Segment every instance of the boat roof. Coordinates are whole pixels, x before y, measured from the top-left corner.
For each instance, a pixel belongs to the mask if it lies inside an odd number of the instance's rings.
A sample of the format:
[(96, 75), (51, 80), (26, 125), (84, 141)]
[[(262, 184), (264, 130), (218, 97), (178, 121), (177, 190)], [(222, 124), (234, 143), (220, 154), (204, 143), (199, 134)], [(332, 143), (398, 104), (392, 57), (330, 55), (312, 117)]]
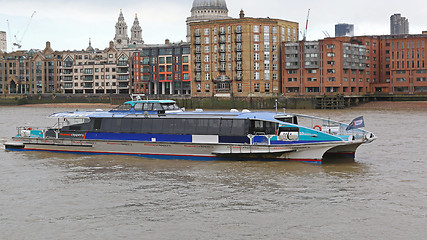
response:
[(128, 101), (123, 104), (129, 104), (133, 106), (137, 103), (153, 103), (168, 104), (172, 104), (177, 103), (173, 100), (137, 100), (135, 101), (131, 100), (133, 101)]
[[(210, 112), (199, 112), (196, 111), (192, 112), (182, 112), (162, 114), (161, 115), (155, 114), (149, 114), (148, 117), (151, 118), (218, 118), (241, 119), (264, 120), (266, 121), (281, 122), (274, 118), (279, 115), (283, 115), (283, 113), (267, 112), (218, 112), (214, 111)], [(143, 118), (148, 116), (143, 113), (116, 112), (100, 111), (77, 111), (75, 112), (65, 112), (55, 113), (49, 116), (51, 118), (126, 118)]]

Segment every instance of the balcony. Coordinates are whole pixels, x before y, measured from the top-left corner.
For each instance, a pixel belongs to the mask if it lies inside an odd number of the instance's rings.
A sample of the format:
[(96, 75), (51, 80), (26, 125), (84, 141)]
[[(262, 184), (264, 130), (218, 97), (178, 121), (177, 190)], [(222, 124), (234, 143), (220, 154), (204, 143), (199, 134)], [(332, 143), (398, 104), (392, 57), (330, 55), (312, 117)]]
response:
[(130, 88), (129, 87), (128, 83), (124, 83), (120, 82), (118, 85), (118, 88), (122, 89), (126, 88)]
[(218, 93), (230, 93), (231, 91), (231, 89), (229, 88), (215, 88), (214, 91), (216, 91)]
[(83, 81), (93, 81), (93, 76), (84, 76)]
[(129, 74), (129, 73), (128, 69), (117, 69), (117, 72), (115, 73), (120, 74)]
[(127, 81), (125, 82), (129, 81), (129, 76), (125, 75), (126, 76), (118, 76), (117, 81), (122, 81), (120, 82)]
[(62, 75), (72, 75), (73, 73), (72, 69), (64, 69), (62, 73)]
[(129, 66), (129, 62), (125, 61), (119, 61), (117, 65), (117, 67), (128, 67)]

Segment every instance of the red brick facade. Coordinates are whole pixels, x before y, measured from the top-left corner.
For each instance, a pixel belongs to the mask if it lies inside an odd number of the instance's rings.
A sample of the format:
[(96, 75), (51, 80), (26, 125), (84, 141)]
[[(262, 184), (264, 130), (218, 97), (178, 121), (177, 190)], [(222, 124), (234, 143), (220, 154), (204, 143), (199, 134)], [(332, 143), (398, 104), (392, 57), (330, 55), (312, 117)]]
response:
[(328, 38), (314, 42), (282, 43), (282, 92), (286, 95), (326, 95), (330, 94), (361, 95), (377, 93), (396, 94), (422, 94), (427, 93), (427, 82), (425, 46), (427, 39), (427, 35), (407, 35), (403, 36), (372, 36)]

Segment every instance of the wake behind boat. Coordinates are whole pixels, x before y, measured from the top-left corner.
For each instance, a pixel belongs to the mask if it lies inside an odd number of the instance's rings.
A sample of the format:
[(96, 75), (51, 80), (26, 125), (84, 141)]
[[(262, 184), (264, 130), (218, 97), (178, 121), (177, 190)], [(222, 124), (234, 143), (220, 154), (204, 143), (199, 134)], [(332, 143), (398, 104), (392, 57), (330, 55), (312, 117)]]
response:
[(319, 163), (328, 155), (334, 154), (345, 155), (354, 158), (357, 147), (364, 143), (369, 143), (376, 138), (373, 133), (368, 132), (359, 128), (364, 122), (356, 119), (349, 125), (321, 118), (297, 114), (269, 112), (257, 112), (232, 110), (228, 112), (205, 112), (201, 109), (191, 112), (180, 109), (173, 100), (143, 100), (139, 98), (127, 102), (110, 111), (81, 111), (54, 113), (49, 117), (58, 119), (55, 127), (37, 128), (28, 126), (24, 127), (18, 127), (18, 134), (9, 142), (5, 143), (6, 150), (25, 151), (45, 151), (87, 154), (104, 154), (135, 155), (149, 158), (166, 159), (207, 160), (263, 160), (286, 161), (290, 160)]

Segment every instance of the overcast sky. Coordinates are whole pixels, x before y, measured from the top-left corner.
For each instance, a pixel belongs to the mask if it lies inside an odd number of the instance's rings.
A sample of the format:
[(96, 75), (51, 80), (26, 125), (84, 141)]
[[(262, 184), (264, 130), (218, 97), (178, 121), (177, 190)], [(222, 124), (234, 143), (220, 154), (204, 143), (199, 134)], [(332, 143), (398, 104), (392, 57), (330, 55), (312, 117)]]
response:
[[(22, 40), (22, 49), (44, 49), (46, 41), (50, 41), (53, 50), (79, 50), (87, 47), (90, 37), (95, 48), (104, 49), (114, 37), (117, 19), (121, 8), (127, 23), (129, 34), (136, 12), (143, 30), (142, 34), (145, 42), (150, 44), (161, 43), (167, 38), (174, 42), (185, 40), (186, 30), (185, 20), (189, 16), (193, 0), (123, 0), (119, 1), (103, 0), (0, 0), (0, 31), (8, 32), (8, 51), (11, 51), (10, 36), (13, 42)], [(355, 25), (355, 35), (381, 35), (390, 33), (389, 20), (390, 16), (395, 13), (400, 13), (409, 19), (411, 34), (420, 34), (423, 30), (427, 30), (427, 0), (410, 0), (404, 1), (390, 0), (384, 1), (360, 0), (356, 1), (334, 0), (313, 0), (297, 1), (275, 0), (226, 0), (230, 17), (238, 17), (240, 9), (244, 10), (247, 17), (265, 17), (276, 18), (298, 22), (303, 32), (309, 7), (310, 13), (307, 40), (313, 40), (325, 38), (325, 32), (334, 37), (334, 25), (338, 23), (350, 23)], [(11, 35), (10, 35), (7, 20), (9, 21)], [(24, 31), (29, 24), (28, 31)], [(36, 12), (31, 20), (31, 15)]]

